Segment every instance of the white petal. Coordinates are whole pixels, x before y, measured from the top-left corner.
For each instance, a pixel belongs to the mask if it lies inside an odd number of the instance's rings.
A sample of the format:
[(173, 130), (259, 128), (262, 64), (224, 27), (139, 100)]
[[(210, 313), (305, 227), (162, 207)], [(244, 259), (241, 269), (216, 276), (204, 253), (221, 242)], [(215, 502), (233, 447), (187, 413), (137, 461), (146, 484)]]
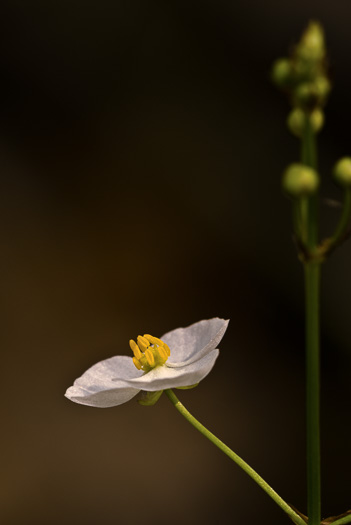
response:
[(94, 365), (75, 381), (73, 386), (66, 391), (65, 396), (74, 402), (86, 405), (104, 408), (119, 405), (128, 401), (138, 393), (141, 388), (128, 386), (125, 381), (138, 377), (144, 373), (136, 369), (132, 361), (132, 357), (122, 356), (115, 356)]
[(166, 366), (173, 367), (183, 366), (194, 362), (201, 358), (216, 348), (223, 336), (227, 328), (229, 321), (218, 318), (200, 321), (185, 328), (179, 328), (165, 334), (160, 338), (170, 347), (171, 353)]
[(125, 383), (132, 387), (147, 391), (155, 391), (182, 386), (189, 386), (197, 383), (203, 379), (211, 370), (214, 365), (215, 361), (219, 354), (219, 350), (215, 349), (200, 359), (193, 363), (188, 364), (182, 367), (168, 367), (168, 361), (165, 365), (157, 367), (140, 377), (134, 379), (126, 380)]

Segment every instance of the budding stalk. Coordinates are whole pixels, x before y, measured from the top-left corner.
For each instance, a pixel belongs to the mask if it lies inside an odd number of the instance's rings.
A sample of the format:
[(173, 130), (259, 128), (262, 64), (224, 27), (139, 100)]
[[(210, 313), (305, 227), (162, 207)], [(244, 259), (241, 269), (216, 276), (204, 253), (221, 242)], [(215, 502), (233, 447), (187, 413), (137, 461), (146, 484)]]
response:
[(334, 178), (337, 183), (341, 186), (345, 188), (351, 188), (351, 157), (344, 157), (337, 162), (334, 168)]
[(284, 171), (282, 184), (284, 191), (290, 196), (294, 198), (309, 196), (313, 195), (317, 191), (319, 184), (319, 176), (315, 170), (305, 165), (296, 163), (297, 164), (292, 164)]

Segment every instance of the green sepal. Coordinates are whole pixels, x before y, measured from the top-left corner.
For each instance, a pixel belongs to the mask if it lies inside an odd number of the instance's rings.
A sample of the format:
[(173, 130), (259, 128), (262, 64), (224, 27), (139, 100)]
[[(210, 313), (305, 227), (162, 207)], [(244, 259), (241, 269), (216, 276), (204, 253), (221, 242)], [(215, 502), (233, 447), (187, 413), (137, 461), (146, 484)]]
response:
[(179, 387), (174, 387), (177, 389), (183, 390), (192, 389), (198, 386), (199, 383), (195, 383), (197, 384), (187, 386)]
[(140, 405), (147, 406), (154, 406), (161, 396), (163, 392), (163, 390), (160, 391), (152, 392), (147, 392), (143, 391), (140, 399), (137, 400)]

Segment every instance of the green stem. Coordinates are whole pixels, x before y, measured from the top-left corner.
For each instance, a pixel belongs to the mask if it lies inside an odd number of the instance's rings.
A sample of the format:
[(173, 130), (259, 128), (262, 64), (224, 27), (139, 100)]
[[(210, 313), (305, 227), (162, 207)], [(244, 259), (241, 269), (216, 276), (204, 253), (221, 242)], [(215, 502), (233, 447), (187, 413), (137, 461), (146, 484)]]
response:
[[(301, 144), (301, 162), (306, 165), (316, 170), (317, 170), (317, 150), (315, 136), (310, 120), (309, 115), (306, 115), (304, 131)], [(313, 195), (308, 199), (307, 210), (307, 224), (304, 225), (307, 229), (307, 246), (311, 251), (315, 248), (318, 242), (318, 199), (317, 195)]]
[(314, 169), (317, 169), (317, 151), (314, 131), (312, 127), (310, 119), (307, 113), (305, 121), (305, 126), (303, 132), (301, 146), (301, 159), (302, 163), (309, 166)]
[[(305, 285), (306, 346), (306, 438), (308, 509), (309, 525), (319, 525), (321, 520), (320, 456), (320, 414), (319, 343), (319, 304), (320, 282), (320, 261), (308, 261), (304, 263)], [(307, 230), (307, 247), (310, 253), (314, 252), (318, 244), (318, 219), (317, 194), (308, 199), (308, 209), (306, 215), (305, 229)], [(306, 123), (302, 140), (301, 160), (305, 164), (317, 170), (317, 153), (315, 135), (311, 125), (310, 118), (306, 118)]]
[(165, 392), (171, 402), (180, 413), (201, 433), (229, 457), (253, 479), (276, 503), (297, 525), (306, 525), (306, 522), (281, 498), (268, 484), (262, 477), (234, 452), (206, 428), (193, 416), (189, 412), (182, 404), (171, 389), (165, 390)]
[(305, 276), (306, 340), (306, 416), (307, 442), (307, 475), (308, 507), (309, 525), (319, 525), (321, 518), (321, 500), (320, 477), (320, 410), (319, 391), (320, 387), (319, 370), (319, 300), (320, 278), (320, 263), (305, 263)]
[(300, 211), (301, 223), (301, 239), (304, 245), (307, 246), (308, 244), (308, 218), (310, 202), (310, 199), (306, 197), (300, 197), (302, 198), (298, 199), (298, 203)]
[(330, 525), (344, 525), (350, 523), (351, 523), (351, 514), (348, 515), (342, 518), (332, 522)]

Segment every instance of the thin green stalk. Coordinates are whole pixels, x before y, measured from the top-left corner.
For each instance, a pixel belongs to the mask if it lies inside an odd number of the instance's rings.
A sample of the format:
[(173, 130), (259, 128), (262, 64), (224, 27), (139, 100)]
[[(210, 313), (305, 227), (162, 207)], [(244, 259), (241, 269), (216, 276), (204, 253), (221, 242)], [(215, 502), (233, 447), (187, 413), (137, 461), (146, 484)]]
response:
[(320, 407), (319, 392), (320, 388), (319, 369), (319, 301), (320, 279), (320, 263), (316, 263), (311, 262), (305, 264), (305, 280), (306, 348), (306, 416), (307, 438), (307, 479), (308, 501), (308, 509), (309, 525), (320, 525), (321, 516), (320, 462)]
[(300, 210), (301, 224), (301, 239), (303, 243), (307, 246), (308, 244), (308, 218), (310, 202), (310, 198), (305, 197), (301, 197), (298, 201), (299, 206)]
[[(317, 170), (317, 152), (315, 136), (308, 114), (305, 120), (305, 125), (301, 145), (301, 162), (306, 165), (316, 170)], [(308, 231), (307, 248), (314, 249), (318, 242), (318, 204), (317, 195), (313, 195), (308, 199), (307, 222), (306, 226)]]
[(312, 127), (311, 121), (308, 115), (306, 115), (305, 124), (303, 132), (302, 140), (301, 145), (301, 159), (302, 163), (311, 167), (314, 169), (317, 169), (317, 151), (314, 131)]
[(337, 521), (333, 521), (330, 525), (344, 525), (350, 523), (351, 523), (351, 514), (348, 514), (348, 515), (336, 520)]
[[(319, 525), (321, 520), (321, 493), (320, 470), (320, 404), (319, 335), (319, 305), (320, 283), (320, 261), (308, 261), (304, 263), (305, 285), (306, 349), (306, 436), (307, 470), (308, 511), (309, 525)], [(317, 152), (315, 136), (310, 120), (306, 114), (306, 123), (302, 139), (301, 159), (303, 163), (317, 170)], [(307, 233), (307, 249), (311, 254), (316, 249), (318, 242), (318, 220), (317, 195), (313, 195), (308, 201), (307, 220), (305, 226)]]
[(180, 413), (201, 433), (229, 457), (253, 479), (275, 502), (297, 525), (306, 525), (306, 523), (270, 486), (263, 478), (242, 459), (234, 452), (206, 428), (193, 416), (189, 412), (182, 404), (171, 389), (165, 390), (165, 392), (171, 402)]

